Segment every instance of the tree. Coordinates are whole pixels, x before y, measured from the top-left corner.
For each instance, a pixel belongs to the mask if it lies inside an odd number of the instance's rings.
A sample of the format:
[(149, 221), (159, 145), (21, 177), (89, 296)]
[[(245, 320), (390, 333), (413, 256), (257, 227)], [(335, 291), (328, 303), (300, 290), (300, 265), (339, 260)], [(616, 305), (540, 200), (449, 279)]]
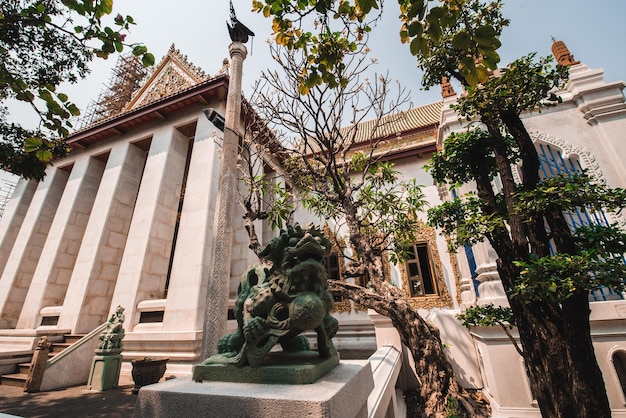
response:
[[(84, 78), (89, 71), (88, 65), (94, 56), (105, 59), (110, 55), (123, 50), (125, 46), (131, 47), (134, 55), (141, 58), (144, 65), (153, 65), (154, 58), (144, 45), (125, 43), (126, 34), (134, 21), (131, 16), (115, 15), (112, 26), (107, 26), (103, 20), (113, 12), (113, 0), (13, 0), (0, 3), (0, 115), (0, 168), (29, 179), (41, 180), (45, 175), (45, 168), (55, 158), (65, 155), (69, 150), (63, 139), (72, 127), (71, 118), (79, 115), (80, 111), (67, 95), (56, 90), (64, 82), (74, 83), (80, 78)], [(16, 100), (28, 103), (41, 120), (37, 129), (28, 129), (9, 121), (7, 108), (5, 104), (8, 100)]]
[[(303, 205), (320, 218), (329, 220), (346, 234), (352, 251), (345, 249), (344, 256), (349, 260), (344, 275), (362, 278), (367, 286), (355, 285), (340, 281), (331, 281), (330, 288), (337, 295), (351, 299), (390, 318), (414, 358), (420, 383), (419, 392), (426, 416), (446, 416), (455, 409), (462, 416), (484, 416), (485, 412), (458, 384), (447, 358), (437, 329), (422, 318), (399, 289), (384, 275), (384, 261), (388, 254), (395, 260), (402, 259), (408, 244), (415, 242), (419, 227), (419, 212), (424, 209), (424, 196), (415, 181), (404, 181), (386, 158), (383, 135), (390, 124), (396, 124), (405, 115), (399, 110), (407, 101), (407, 95), (402, 86), (392, 93), (389, 77), (371, 74), (367, 44), (369, 29), (375, 22), (376, 16), (369, 21), (345, 19), (336, 24), (331, 17), (340, 10), (317, 2), (317, 8), (323, 11), (316, 15), (313, 23), (314, 31), (305, 34), (299, 25), (309, 19), (308, 12), (300, 14), (298, 27), (285, 23), (288, 34), (281, 36), (280, 32), (270, 50), (280, 70), (264, 72), (250, 101), (260, 115), (279, 135), (275, 140), (280, 146), (281, 157), (293, 189), (292, 193), (300, 198)], [(289, 35), (300, 36), (308, 43), (302, 48), (295, 48), (299, 41)], [(363, 133), (361, 122), (372, 117), (373, 121)], [(264, 3), (254, 3), (260, 12), (268, 9)], [(367, 144), (366, 150), (355, 150), (358, 144)], [(249, 219), (256, 211), (247, 211)]]
[[(501, 1), (457, 0), (398, 0), (401, 11), (400, 39), (408, 44), (424, 73), (423, 85), (430, 88), (444, 78), (457, 79), (469, 93), (459, 104), (458, 112), (480, 122), (486, 130), (476, 129), (449, 137), (433, 162), (433, 176), (442, 183), (455, 185), (471, 181), (476, 182), (476, 195), (452, 201), (431, 212), (431, 222), (452, 236), (452, 244), (474, 243), (486, 237), (498, 255), (497, 268), (508, 297), (514, 320), (519, 330), (523, 353), (533, 392), (545, 417), (611, 416), (602, 378), (594, 354), (590, 336), (588, 291), (602, 285), (622, 290), (624, 236), (615, 226), (603, 227), (592, 226), (573, 232), (564, 220), (563, 211), (581, 206), (616, 210), (624, 205), (624, 190), (608, 190), (582, 173), (566, 178), (548, 180), (539, 178), (539, 163), (534, 145), (520, 118), (523, 112), (538, 109), (547, 102), (559, 100), (549, 92), (566, 81), (561, 70), (550, 70), (546, 61), (529, 56), (515, 62), (501, 73), (496, 71), (499, 60), (497, 52), (501, 30), (509, 22), (501, 15)], [(284, 2), (270, 1), (252, 3), (256, 9), (272, 17), (278, 43), (305, 52), (314, 68), (299, 79), (303, 91), (312, 86), (341, 83), (342, 78), (333, 77), (326, 69), (339, 67), (348, 50), (340, 47), (349, 33), (336, 33), (319, 45), (319, 40), (296, 24), (305, 17), (330, 14), (338, 22), (355, 22), (357, 35), (370, 30), (366, 16), (384, 5), (382, 0)], [(519, 163), (523, 171), (522, 184), (517, 184), (511, 168)], [(503, 183), (503, 190), (494, 190), (491, 182), (497, 175)], [(570, 192), (584, 186), (585, 194)]]
[[(622, 257), (626, 249), (623, 233), (615, 226), (589, 226), (572, 232), (565, 219), (564, 212), (581, 208), (589, 210), (620, 210), (626, 201), (624, 190), (610, 190), (582, 173), (551, 179), (540, 179), (538, 155), (533, 142), (520, 118), (521, 114), (560, 101), (552, 92), (566, 81), (565, 68), (551, 68), (549, 59), (536, 59), (533, 54), (520, 58), (501, 71), (463, 74), (463, 69), (472, 65), (463, 58), (456, 60), (446, 52), (465, 42), (468, 36), (491, 24), (496, 33), (505, 20), (499, 14), (499, 1), (486, 4), (467, 0), (461, 21), (452, 7), (445, 11), (439, 35), (420, 38), (428, 47), (416, 53), (428, 76), (424, 81), (428, 85), (445, 77), (458, 79), (469, 93), (459, 101), (456, 108), (460, 115), (481, 122), (483, 129), (471, 126), (466, 133), (451, 135), (444, 143), (443, 151), (435, 155), (432, 164), (433, 177), (442, 184), (454, 185), (475, 182), (476, 193), (445, 204), (429, 212), (431, 223), (440, 227), (453, 238), (453, 244), (470, 244), (486, 238), (498, 255), (497, 268), (519, 331), (525, 363), (533, 392), (545, 417), (611, 416), (602, 376), (595, 357), (590, 333), (588, 292), (602, 285), (621, 291), (626, 273)], [(474, 46), (476, 62), (486, 62), (491, 67), (489, 55), (481, 50), (482, 40), (476, 36), (469, 44)], [(514, 180), (513, 167), (521, 166), (522, 178), (519, 184)], [(491, 181), (499, 177), (502, 187), (497, 189)]]

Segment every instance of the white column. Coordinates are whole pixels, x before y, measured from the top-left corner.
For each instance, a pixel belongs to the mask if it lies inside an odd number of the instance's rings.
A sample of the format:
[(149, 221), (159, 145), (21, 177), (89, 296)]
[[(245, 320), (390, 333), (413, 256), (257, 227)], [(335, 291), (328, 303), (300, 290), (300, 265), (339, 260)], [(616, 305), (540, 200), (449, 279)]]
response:
[(213, 223), (219, 166), (218, 149), (214, 133), (221, 135), (220, 131), (203, 116), (198, 119), (190, 164), (173, 263), (170, 279), (162, 330), (174, 331), (183, 329), (190, 330), (201, 330), (206, 293), (206, 287), (213, 237)]
[(45, 177), (39, 184), (24, 219), (17, 238), (8, 259), (0, 280), (0, 328), (11, 328), (15, 327), (36, 267), (38, 262), (60, 199), (68, 177), (68, 172), (50, 166)]
[(482, 242), (472, 247), (474, 254), (477, 267), (476, 270), (477, 275), (476, 279), (479, 283), (478, 292), (479, 294), (477, 302), (480, 305), (491, 303), (497, 305), (508, 306), (508, 300), (500, 279), (496, 264), (497, 255), (495, 251), (488, 242)]
[(36, 328), (40, 321), (39, 313), (42, 307), (62, 305), (76, 259), (103, 172), (105, 163), (85, 155), (76, 161), (73, 168), (61, 199), (35, 272), (16, 328)]
[(189, 139), (173, 127), (168, 126), (154, 132), (132, 221), (111, 305), (111, 310), (119, 305), (125, 308), (126, 318), (124, 325), (127, 330), (131, 330), (139, 321), (139, 314), (136, 310), (137, 303), (144, 300), (165, 298), (163, 294), (169, 262), (187, 154)]
[(130, 143), (123, 142), (116, 145), (111, 150), (89, 219), (64, 301), (58, 324), (58, 328), (66, 328), (78, 333), (88, 332), (106, 320), (110, 312), (110, 305), (129, 228), (145, 160), (145, 152)]
[(19, 232), (21, 226), (37, 187), (37, 182), (26, 180), (20, 178), (18, 182), (11, 198), (6, 207), (3, 215), (0, 219), (0, 276), (1, 276)]

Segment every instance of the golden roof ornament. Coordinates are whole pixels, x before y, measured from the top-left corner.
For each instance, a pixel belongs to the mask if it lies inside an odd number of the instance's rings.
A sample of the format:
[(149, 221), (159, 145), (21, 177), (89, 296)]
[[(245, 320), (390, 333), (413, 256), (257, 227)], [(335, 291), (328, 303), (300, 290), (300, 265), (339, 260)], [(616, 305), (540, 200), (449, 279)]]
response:
[(457, 96), (452, 85), (447, 77), (442, 77), (441, 90), (442, 97), (445, 99), (445, 98)]
[(576, 61), (564, 42), (552, 38), (553, 42), (551, 50), (558, 64), (564, 66), (569, 66), (573, 65), (580, 64), (580, 61)]

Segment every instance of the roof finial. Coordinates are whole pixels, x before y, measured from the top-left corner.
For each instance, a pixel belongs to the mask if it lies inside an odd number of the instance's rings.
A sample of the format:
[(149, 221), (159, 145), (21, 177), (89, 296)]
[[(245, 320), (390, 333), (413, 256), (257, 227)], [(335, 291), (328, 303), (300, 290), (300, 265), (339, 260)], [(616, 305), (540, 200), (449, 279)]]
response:
[(441, 92), (442, 96), (444, 99), (450, 97), (456, 96), (456, 93), (448, 78), (444, 76), (443, 78), (442, 76), (441, 88)]
[(232, 1), (230, 0), (230, 24), (228, 21), (227, 24), (228, 30), (232, 41), (237, 42), (246, 43), (250, 36), (254, 36), (254, 33), (237, 19)]
[(551, 49), (554, 56), (558, 64), (564, 66), (569, 66), (573, 65), (580, 64), (580, 61), (576, 61), (564, 42), (557, 40), (553, 36), (552, 38), (553, 44)]

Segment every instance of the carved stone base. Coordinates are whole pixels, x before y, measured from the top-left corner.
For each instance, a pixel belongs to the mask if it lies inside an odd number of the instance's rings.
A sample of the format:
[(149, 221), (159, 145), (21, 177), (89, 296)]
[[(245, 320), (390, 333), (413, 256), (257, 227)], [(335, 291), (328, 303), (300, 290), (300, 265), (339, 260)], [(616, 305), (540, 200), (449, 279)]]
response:
[(88, 390), (103, 391), (109, 390), (117, 387), (119, 379), (122, 360), (121, 349), (115, 350), (97, 350), (92, 362), (92, 366), (88, 381)]
[(214, 381), (248, 383), (291, 384), (309, 384), (313, 383), (333, 369), (339, 364), (339, 353), (329, 358), (320, 358), (317, 351), (306, 351), (296, 353), (274, 352), (266, 355), (263, 365), (257, 368), (253, 368), (249, 366), (240, 367), (230, 364), (201, 364), (193, 367), (193, 381)]
[(134, 418), (173, 417), (212, 417), (229, 418), (252, 417), (256, 418), (299, 417), (334, 418), (338, 417), (353, 418), (367, 418), (367, 399), (374, 386), (371, 368), (368, 361), (344, 361), (312, 385), (299, 385), (217, 382), (196, 383), (188, 378), (179, 378), (144, 387), (140, 390), (134, 413)]

